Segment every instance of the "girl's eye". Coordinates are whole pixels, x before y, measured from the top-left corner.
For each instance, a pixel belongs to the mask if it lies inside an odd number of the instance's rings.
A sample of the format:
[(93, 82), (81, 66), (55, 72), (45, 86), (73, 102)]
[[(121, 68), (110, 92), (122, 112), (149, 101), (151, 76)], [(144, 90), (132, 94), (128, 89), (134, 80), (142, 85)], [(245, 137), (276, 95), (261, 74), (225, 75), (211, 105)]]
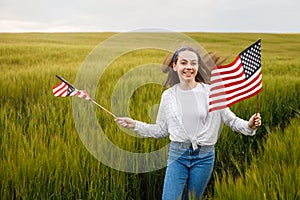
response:
[(180, 62), (181, 65), (186, 65), (188, 63), (185, 61)]

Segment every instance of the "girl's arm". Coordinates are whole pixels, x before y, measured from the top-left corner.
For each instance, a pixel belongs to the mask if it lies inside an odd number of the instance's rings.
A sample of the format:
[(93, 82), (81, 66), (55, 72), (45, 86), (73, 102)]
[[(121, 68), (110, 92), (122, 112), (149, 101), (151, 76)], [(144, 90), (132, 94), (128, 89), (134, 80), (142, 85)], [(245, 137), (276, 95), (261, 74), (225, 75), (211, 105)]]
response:
[(160, 138), (165, 137), (168, 135), (167, 123), (165, 122), (167, 121), (166, 116), (166, 112), (165, 108), (167, 104), (167, 102), (164, 97), (164, 95), (163, 94), (162, 99), (159, 107), (158, 116), (157, 114), (156, 124), (150, 124), (146, 123), (126, 117), (117, 117), (115, 120), (118, 124), (124, 127), (133, 129), (134, 131), (138, 132), (141, 136), (146, 137)]
[(252, 115), (249, 121), (244, 120), (238, 117), (228, 108), (221, 110), (221, 114), (223, 122), (233, 130), (241, 133), (245, 135), (253, 135), (256, 133), (256, 129), (261, 125), (261, 118), (259, 113)]

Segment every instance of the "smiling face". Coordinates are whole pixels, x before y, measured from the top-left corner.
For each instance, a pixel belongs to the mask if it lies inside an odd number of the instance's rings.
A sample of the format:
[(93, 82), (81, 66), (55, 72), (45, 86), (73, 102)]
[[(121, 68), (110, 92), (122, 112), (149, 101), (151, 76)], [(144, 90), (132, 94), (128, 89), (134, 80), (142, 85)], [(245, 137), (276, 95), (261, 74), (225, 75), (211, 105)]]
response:
[(198, 56), (194, 52), (187, 50), (185, 51), (179, 52), (177, 62), (173, 64), (173, 70), (176, 71), (177, 71), (180, 82), (181, 83), (187, 83), (185, 84), (196, 83), (195, 78), (197, 74), (199, 65), (198, 64)]

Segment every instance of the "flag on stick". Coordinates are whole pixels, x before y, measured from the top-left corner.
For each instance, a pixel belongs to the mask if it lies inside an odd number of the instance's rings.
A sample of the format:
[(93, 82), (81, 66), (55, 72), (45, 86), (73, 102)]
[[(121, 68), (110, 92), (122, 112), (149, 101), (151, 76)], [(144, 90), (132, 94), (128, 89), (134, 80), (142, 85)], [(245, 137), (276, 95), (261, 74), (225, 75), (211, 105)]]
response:
[(209, 100), (209, 112), (216, 110), (222, 109), (230, 106), (238, 102), (251, 97), (257, 94), (262, 91), (262, 85), (261, 62), (261, 40), (259, 40), (253, 44), (239, 54), (232, 63), (222, 66), (217, 66), (212, 70), (211, 75), (211, 84)]
[(109, 114), (115, 118), (116, 118), (116, 116), (105, 108), (93, 100), (88, 94), (85, 90), (78, 90), (67, 81), (61, 77), (57, 75), (56, 76), (57, 78), (61, 80), (61, 82), (55, 86), (53, 88), (53, 95), (56, 96), (65, 97), (72, 96), (76, 96), (83, 99), (88, 100), (92, 102), (99, 107)]
[(64, 79), (61, 77), (57, 75), (56, 76), (57, 78), (61, 80), (61, 82), (55, 86), (53, 88), (53, 92), (54, 96), (59, 96), (63, 97), (72, 96), (76, 96), (80, 98), (86, 99), (87, 100), (91, 100), (91, 99), (87, 93), (87, 92), (83, 90), (79, 90), (77, 89)]

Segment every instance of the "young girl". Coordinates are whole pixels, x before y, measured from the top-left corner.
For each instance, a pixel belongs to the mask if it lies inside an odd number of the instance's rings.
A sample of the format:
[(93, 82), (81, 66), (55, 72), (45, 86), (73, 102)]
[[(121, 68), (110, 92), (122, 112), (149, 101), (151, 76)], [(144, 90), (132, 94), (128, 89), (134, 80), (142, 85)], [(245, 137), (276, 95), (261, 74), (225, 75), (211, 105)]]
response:
[(194, 49), (190, 47), (185, 47), (177, 50), (174, 54), (169, 65), (169, 75), (166, 83), (173, 86), (163, 92), (157, 117), (156, 124), (149, 124), (126, 117), (119, 117), (114, 120), (124, 127), (130, 128), (138, 132), (141, 136), (159, 138), (169, 136), (171, 141), (168, 158), (168, 162), (164, 182), (163, 194), (162, 200), (174, 200), (183, 196), (185, 185), (186, 187), (186, 199), (188, 193), (192, 194), (197, 199), (201, 198), (209, 180), (213, 170), (215, 155), (214, 146), (218, 138), (218, 132), (222, 122), (223, 122), (233, 130), (246, 135), (254, 135), (257, 128), (261, 123), (261, 119), (259, 114), (254, 114), (248, 122), (239, 118), (228, 108), (212, 112), (208, 112), (209, 91), (209, 85), (205, 84), (203, 78), (198, 70), (201, 64), (201, 58), (198, 52)]

